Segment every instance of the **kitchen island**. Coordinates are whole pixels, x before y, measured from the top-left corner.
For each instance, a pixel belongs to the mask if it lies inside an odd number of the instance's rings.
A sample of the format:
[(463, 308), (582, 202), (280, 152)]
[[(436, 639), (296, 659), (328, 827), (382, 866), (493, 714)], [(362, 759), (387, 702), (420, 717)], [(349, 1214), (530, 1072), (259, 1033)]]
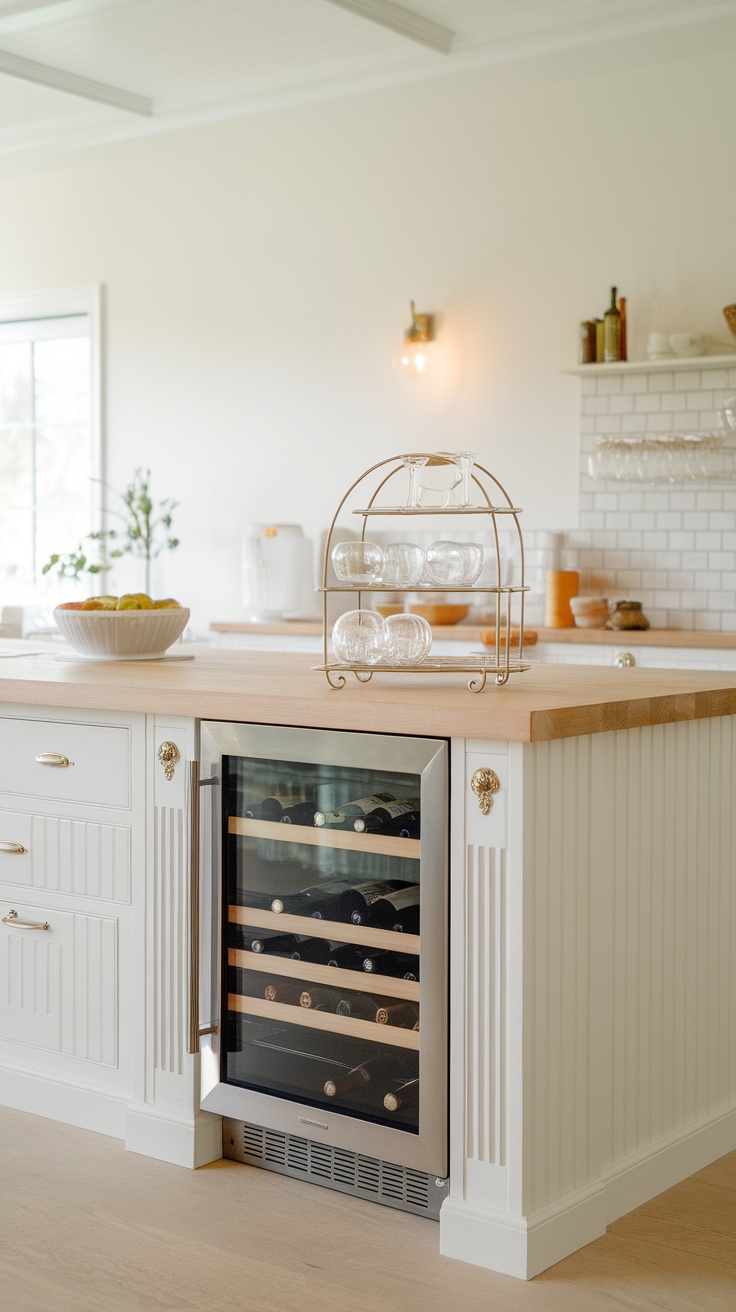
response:
[[(0, 1102), (120, 1136), (132, 1150), (194, 1167), (221, 1155), (219, 1118), (198, 1111), (198, 1058), (187, 1056), (187, 762), (198, 754), (198, 720), (209, 719), (444, 737), (451, 740), (450, 1191), (440, 1215), (440, 1246), (447, 1255), (527, 1278), (603, 1233), (608, 1222), (736, 1146), (736, 1059), (734, 967), (736, 936), (734, 786), (736, 779), (736, 675), (700, 671), (541, 666), (473, 696), (460, 676), (375, 675), (370, 685), (332, 691), (304, 656), (200, 651), (193, 660), (108, 664), (31, 655), (0, 661), (0, 818), (0, 904), (38, 927), (21, 932), (4, 922), (0, 935), (0, 976), (10, 982), (0, 998)], [(482, 813), (469, 782), (478, 768), (493, 769), (501, 785), (487, 814)], [(65, 757), (75, 768), (51, 769), (35, 760), (43, 752)], [(168, 773), (159, 753), (164, 743), (174, 743), (180, 758)]]

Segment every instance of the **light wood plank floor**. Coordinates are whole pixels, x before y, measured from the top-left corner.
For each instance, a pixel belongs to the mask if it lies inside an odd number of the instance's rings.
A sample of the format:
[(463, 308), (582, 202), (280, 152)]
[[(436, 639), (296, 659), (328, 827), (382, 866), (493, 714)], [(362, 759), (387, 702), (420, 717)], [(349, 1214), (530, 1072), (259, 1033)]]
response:
[(3, 1312), (274, 1312), (550, 1312), (731, 1312), (736, 1308), (736, 1152), (612, 1225), (606, 1235), (528, 1284), (439, 1257), (437, 1224), (231, 1162), (223, 1162), (192, 1172), (125, 1152), (121, 1142), (0, 1107), (0, 1307)]

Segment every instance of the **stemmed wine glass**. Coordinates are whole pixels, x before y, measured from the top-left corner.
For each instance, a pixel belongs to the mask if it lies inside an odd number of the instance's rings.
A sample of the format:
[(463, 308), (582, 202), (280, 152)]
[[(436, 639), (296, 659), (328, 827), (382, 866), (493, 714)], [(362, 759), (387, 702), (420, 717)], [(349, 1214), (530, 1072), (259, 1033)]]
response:
[(404, 509), (419, 509), (421, 504), (421, 469), (428, 463), (429, 455), (410, 454), (402, 457), (402, 463), (409, 471), (409, 485), (407, 497)]

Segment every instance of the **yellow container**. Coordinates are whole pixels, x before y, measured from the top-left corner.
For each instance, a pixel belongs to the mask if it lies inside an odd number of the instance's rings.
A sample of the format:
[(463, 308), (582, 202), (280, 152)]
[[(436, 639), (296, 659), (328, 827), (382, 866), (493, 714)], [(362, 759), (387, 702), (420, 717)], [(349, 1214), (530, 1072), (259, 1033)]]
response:
[(558, 628), (574, 627), (575, 623), (570, 606), (570, 599), (578, 595), (579, 585), (579, 576), (577, 571), (567, 570), (552, 570), (547, 572), (545, 626), (551, 628)]

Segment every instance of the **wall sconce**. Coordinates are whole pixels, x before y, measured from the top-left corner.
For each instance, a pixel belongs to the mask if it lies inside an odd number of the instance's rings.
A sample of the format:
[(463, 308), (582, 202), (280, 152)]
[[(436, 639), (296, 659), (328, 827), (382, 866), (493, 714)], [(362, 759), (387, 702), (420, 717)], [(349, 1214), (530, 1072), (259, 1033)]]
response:
[(432, 357), (432, 344), (435, 339), (433, 315), (415, 312), (414, 302), (410, 301), (412, 320), (411, 325), (405, 331), (403, 342), (394, 353), (392, 360), (394, 368), (399, 375), (410, 377), (422, 377), (429, 371)]

